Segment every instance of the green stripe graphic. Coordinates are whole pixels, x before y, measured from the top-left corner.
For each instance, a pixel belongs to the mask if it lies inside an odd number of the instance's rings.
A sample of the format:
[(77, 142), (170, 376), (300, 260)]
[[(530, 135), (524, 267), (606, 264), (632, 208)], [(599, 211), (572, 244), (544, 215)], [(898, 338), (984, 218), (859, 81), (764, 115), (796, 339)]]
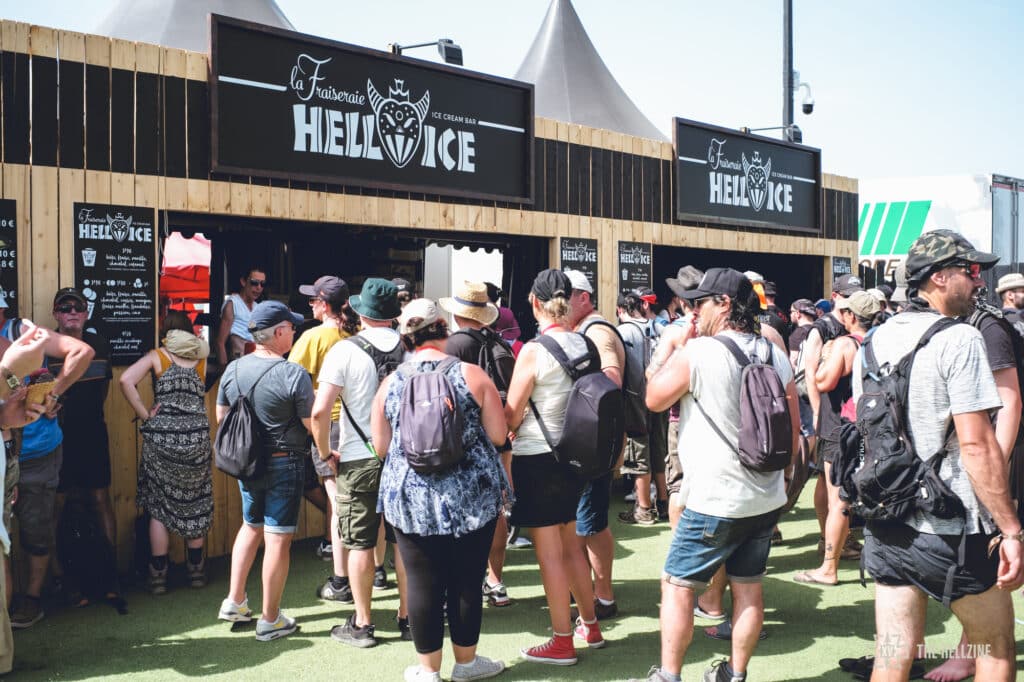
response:
[(862, 248), (862, 254), (868, 255), (875, 253), (874, 246), (878, 230), (887, 205), (886, 203), (876, 203), (874, 208), (864, 241)]
[(881, 255), (890, 254), (901, 224), (906, 206), (906, 202), (892, 202), (889, 206), (881, 233), (875, 246), (875, 254)]
[(906, 254), (913, 243), (921, 234), (930, 210), (931, 200), (909, 202), (898, 238), (891, 253), (901, 255)]
[(868, 214), (869, 215), (871, 204), (864, 204), (861, 211), (858, 226), (858, 234), (860, 238), (860, 254), (863, 255), (867, 254), (865, 228)]

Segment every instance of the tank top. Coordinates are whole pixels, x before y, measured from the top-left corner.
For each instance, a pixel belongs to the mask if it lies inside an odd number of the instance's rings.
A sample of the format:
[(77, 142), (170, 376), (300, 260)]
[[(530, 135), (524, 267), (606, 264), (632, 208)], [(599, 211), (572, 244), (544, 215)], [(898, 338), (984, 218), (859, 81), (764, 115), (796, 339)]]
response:
[(251, 315), (251, 311), (239, 294), (231, 294), (225, 303), (225, 307), (229, 303), (232, 305), (234, 317), (230, 331), (231, 334), (239, 337), (246, 341), (253, 342), (253, 338), (248, 328)]

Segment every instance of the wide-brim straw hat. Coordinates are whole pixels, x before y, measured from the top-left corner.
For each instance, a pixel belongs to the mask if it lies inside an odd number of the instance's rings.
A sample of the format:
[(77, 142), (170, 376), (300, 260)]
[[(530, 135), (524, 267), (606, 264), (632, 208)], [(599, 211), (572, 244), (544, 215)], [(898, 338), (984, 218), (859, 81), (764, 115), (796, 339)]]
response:
[(499, 312), (497, 308), (489, 299), (486, 285), (481, 282), (474, 282), (464, 281), (462, 285), (455, 290), (452, 297), (441, 297), (438, 302), (442, 309), (456, 316), (474, 320), (486, 326), (493, 324), (498, 317)]

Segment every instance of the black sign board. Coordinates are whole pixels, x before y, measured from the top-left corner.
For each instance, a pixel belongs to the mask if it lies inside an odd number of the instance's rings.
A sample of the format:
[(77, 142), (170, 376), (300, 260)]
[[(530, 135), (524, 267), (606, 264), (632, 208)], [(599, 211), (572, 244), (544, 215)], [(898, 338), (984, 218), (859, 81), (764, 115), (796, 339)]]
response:
[(746, 134), (707, 124), (675, 118), (674, 143), (677, 159), (677, 211), (680, 218), (733, 225), (791, 230), (820, 233), (819, 216), (821, 163), (820, 150), (756, 135)]
[(852, 273), (852, 261), (850, 258), (842, 257), (832, 257), (832, 279), (833, 283), (842, 275)]
[(5, 301), (9, 309), (6, 314), (9, 318), (17, 315), (18, 303), (17, 291), (18, 287), (17, 244), (17, 205), (15, 200), (8, 200), (0, 199), (0, 295)]
[(483, 198), (532, 202), (533, 162), (533, 85), (439, 65), (216, 15), (211, 16), (211, 82), (213, 171)]
[(598, 244), (597, 239), (560, 237), (560, 256), (561, 268), (565, 270), (569, 269), (583, 272), (594, 289), (591, 300), (596, 308), (598, 297)]
[(156, 299), (156, 232), (153, 208), (83, 204), (75, 203), (74, 208), (75, 223), (74, 229), (75, 277), (76, 286), (88, 301), (88, 320), (85, 326), (109, 340), (111, 347), (111, 362), (116, 365), (130, 364), (154, 347)]
[(640, 287), (652, 288), (652, 252), (650, 243), (630, 242), (619, 241), (618, 246), (619, 292), (623, 294)]

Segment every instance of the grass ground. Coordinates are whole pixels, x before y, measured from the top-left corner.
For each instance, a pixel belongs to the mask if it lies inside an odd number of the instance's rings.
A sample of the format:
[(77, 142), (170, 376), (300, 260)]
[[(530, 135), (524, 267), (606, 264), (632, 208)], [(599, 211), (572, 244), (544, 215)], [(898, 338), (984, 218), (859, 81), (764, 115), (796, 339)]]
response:
[[(416, 662), (412, 643), (400, 642), (394, 620), (397, 590), (376, 591), (373, 605), (381, 646), (360, 651), (329, 640), (329, 630), (351, 612), (314, 598), (317, 585), (325, 578), (329, 566), (315, 557), (313, 542), (296, 543), (283, 608), (302, 625), (300, 633), (271, 643), (256, 643), (252, 626), (236, 631), (215, 617), (227, 589), (227, 561), (212, 562), (210, 585), (201, 591), (173, 585), (168, 595), (155, 598), (138, 589), (128, 592), (129, 614), (122, 617), (105, 605), (55, 611), (31, 629), (15, 633), (16, 671), (9, 677), (19, 680), (169, 680), (204, 676), (258, 680), (401, 680), (403, 668)], [(670, 536), (667, 523), (649, 527), (627, 526), (613, 521), (618, 546), (614, 583), (622, 615), (602, 626), (609, 647), (581, 652), (578, 666), (559, 668), (525, 662), (518, 658), (519, 648), (541, 642), (550, 635), (544, 598), (532, 549), (509, 550), (505, 581), (516, 604), (506, 609), (485, 609), (479, 653), (506, 661), (510, 667), (501, 680), (620, 680), (643, 675), (659, 657), (658, 578)], [(873, 654), (873, 591), (860, 585), (856, 562), (844, 562), (838, 588), (819, 588), (794, 584), (793, 573), (816, 565), (817, 527), (811, 509), (811, 482), (796, 510), (785, 517), (781, 526), (786, 541), (772, 550), (765, 586), (767, 640), (761, 642), (749, 671), (751, 682), (775, 680), (850, 680), (835, 667), (838, 658)], [(705, 638), (698, 627), (684, 667), (683, 680), (696, 680), (710, 662), (728, 654), (728, 643)], [(950, 649), (956, 644), (960, 631), (951, 615), (936, 603), (928, 604), (927, 642), (931, 649)], [(257, 608), (260, 602), (258, 567), (249, 580), (250, 602)], [(453, 662), (448, 649), (441, 673), (447, 678)], [(1018, 658), (1018, 677), (1024, 669), (1024, 659)], [(1024, 627), (1017, 625), (1017, 638), (1024, 636)], [(1021, 595), (1014, 595), (1020, 612)]]

